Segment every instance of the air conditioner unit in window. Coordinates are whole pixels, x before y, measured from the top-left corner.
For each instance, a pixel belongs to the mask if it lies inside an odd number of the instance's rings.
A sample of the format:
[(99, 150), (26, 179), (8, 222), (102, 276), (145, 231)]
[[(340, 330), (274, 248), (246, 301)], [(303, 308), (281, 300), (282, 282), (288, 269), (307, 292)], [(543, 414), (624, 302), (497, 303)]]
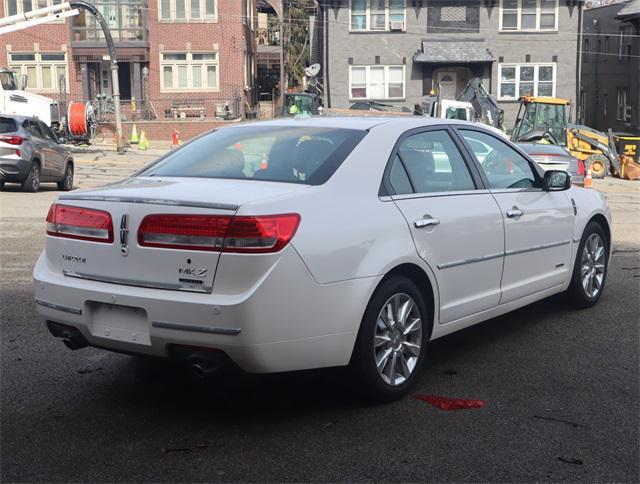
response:
[(632, 106), (624, 106), (623, 121), (626, 123), (630, 123), (632, 118)]
[(405, 22), (401, 21), (392, 21), (389, 23), (389, 27), (391, 31), (404, 31), (405, 29)]

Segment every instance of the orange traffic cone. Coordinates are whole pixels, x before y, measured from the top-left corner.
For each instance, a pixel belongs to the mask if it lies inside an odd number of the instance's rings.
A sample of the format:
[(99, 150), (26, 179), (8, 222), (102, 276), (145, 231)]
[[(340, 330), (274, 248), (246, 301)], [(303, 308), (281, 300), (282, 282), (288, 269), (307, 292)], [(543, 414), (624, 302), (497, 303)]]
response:
[(180, 132), (174, 129), (173, 132), (172, 139), (172, 143), (175, 147), (176, 146), (181, 144), (180, 137)]
[(266, 153), (263, 153), (262, 156), (259, 166), (259, 169), (262, 170), (266, 169), (268, 166), (267, 160)]
[(593, 186), (592, 175), (592, 170), (589, 168), (587, 171), (584, 181), (584, 188), (590, 188)]

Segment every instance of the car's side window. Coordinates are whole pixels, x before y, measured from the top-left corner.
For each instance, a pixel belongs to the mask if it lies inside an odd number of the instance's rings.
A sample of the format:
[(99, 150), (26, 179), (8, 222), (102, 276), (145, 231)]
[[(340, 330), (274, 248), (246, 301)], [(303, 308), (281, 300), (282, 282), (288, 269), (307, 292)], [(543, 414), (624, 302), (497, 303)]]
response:
[(489, 188), (496, 189), (521, 188), (537, 188), (537, 178), (529, 161), (514, 149), (502, 141), (488, 134), (482, 132), (469, 130), (459, 130), (480, 164), (489, 182)]
[[(391, 169), (390, 182), (397, 194), (410, 193), (413, 186), (415, 193), (428, 193), (452, 191), (472, 190), (476, 188), (472, 177), (462, 155), (446, 130), (436, 130), (418, 133), (407, 137), (400, 145)], [(403, 180), (403, 174), (408, 176), (410, 180)], [(404, 169), (400, 171), (400, 162)]]
[(400, 195), (413, 193), (413, 189), (406, 171), (401, 162), (399, 157), (396, 155), (392, 163), (390, 172), (389, 173), (389, 181), (395, 194)]
[(36, 123), (30, 120), (27, 120), (23, 123), (24, 129), (32, 135), (38, 138), (44, 138), (44, 137)]
[(58, 142), (57, 138), (53, 132), (45, 123), (41, 122), (39, 122), (39, 127), (41, 132), (43, 133), (44, 137), (57, 144)]

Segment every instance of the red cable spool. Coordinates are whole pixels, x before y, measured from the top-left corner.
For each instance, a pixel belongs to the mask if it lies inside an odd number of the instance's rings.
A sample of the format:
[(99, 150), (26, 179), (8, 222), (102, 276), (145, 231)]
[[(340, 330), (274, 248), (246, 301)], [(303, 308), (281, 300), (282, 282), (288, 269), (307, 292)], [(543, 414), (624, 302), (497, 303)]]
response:
[(68, 124), (70, 133), (74, 136), (81, 137), (88, 134), (87, 123), (88, 103), (86, 104), (79, 102), (70, 102), (68, 109)]

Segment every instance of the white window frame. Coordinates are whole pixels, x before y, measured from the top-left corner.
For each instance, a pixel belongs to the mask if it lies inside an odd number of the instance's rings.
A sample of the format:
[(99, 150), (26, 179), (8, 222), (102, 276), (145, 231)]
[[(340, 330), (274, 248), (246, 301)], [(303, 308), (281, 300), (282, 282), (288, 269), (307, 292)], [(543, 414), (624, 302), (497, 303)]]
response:
[(192, 18), (191, 15), (191, 0), (183, 0), (185, 5), (185, 18), (176, 18), (176, 0), (170, 0), (170, 11), (169, 18), (163, 18), (162, 0), (158, 0), (157, 5), (158, 21), (162, 23), (197, 23), (218, 22), (218, 0), (213, 0), (214, 4), (214, 14), (207, 16), (205, 12), (206, 2), (208, 0), (199, 0), (200, 6), (200, 16)]
[[(69, 93), (69, 78), (68, 57), (67, 52), (59, 51), (33, 52), (27, 52), (19, 51), (8, 53), (9, 67), (22, 75), (28, 74), (28, 68), (35, 68), (36, 72), (36, 87), (28, 87), (29, 91), (48, 93), (55, 93), (59, 92), (58, 82), (59, 70), (64, 64), (65, 86), (66, 92)], [(53, 76), (51, 88), (43, 88), (42, 67), (50, 67), (53, 69), (52, 74)], [(35, 61), (12, 61), (12, 55), (35, 55)], [(50, 54), (61, 55), (65, 56), (63, 61), (57, 61), (41, 60), (42, 55)]]
[[(389, 4), (390, 0), (385, 0), (385, 29), (371, 29), (371, 2), (375, 0), (365, 0), (365, 21), (366, 27), (363, 29), (354, 29), (352, 25), (352, 6), (353, 0), (349, 0), (349, 32), (359, 33), (360, 32), (390, 32), (390, 13)], [(407, 15), (406, 17), (407, 1), (403, 0), (403, 27), (402, 31), (406, 33)]]
[[(625, 60), (630, 60), (631, 58), (626, 52), (626, 48), (629, 43), (628, 38), (630, 38), (633, 33), (632, 27), (628, 26), (622, 26), (619, 30), (619, 35), (618, 56), (618, 60), (622, 61)], [(623, 47), (625, 47), (625, 51), (623, 51)]]
[[(160, 93), (196, 92), (220, 92), (220, 66), (219, 51), (210, 51), (164, 51), (159, 53), (160, 67)], [(182, 88), (173, 86), (178, 86), (178, 66), (187, 66), (187, 87)], [(202, 66), (202, 86), (198, 87), (193, 87), (193, 77), (192, 70), (193, 66)], [(216, 83), (215, 87), (208, 87), (207, 76), (207, 66), (216, 66)], [(164, 66), (172, 66), (172, 86), (167, 88), (164, 83)], [(216, 54), (216, 61), (206, 60), (193, 60), (193, 54)], [(186, 60), (164, 60), (164, 54), (186, 54)]]
[[(534, 80), (525, 82), (533, 82), (534, 88), (533, 96), (538, 96), (539, 72), (539, 67), (552, 67), (553, 71), (552, 78), (552, 93), (550, 97), (556, 97), (557, 73), (557, 63), (527, 63), (521, 64), (506, 63), (498, 65), (497, 77), (498, 93), (498, 100), (511, 101), (518, 100), (520, 97), (519, 93), (520, 81), (520, 67), (534, 67)], [(502, 96), (502, 87), (503, 83), (502, 78), (502, 68), (515, 68), (515, 80), (513, 84), (515, 84), (515, 96)], [(541, 81), (545, 83), (550, 81)]]
[[(19, 15), (24, 13), (23, 2), (22, 0), (16, 0), (16, 6), (17, 14)], [(48, 7), (62, 3), (65, 0), (46, 0), (46, 6)], [(4, 0), (4, 8), (5, 16), (9, 16), (9, 10), (8, 6), (9, 0)], [(61, 19), (54, 20), (50, 23), (63, 23), (67, 20), (63, 18)], [(36, 6), (38, 0), (32, 0), (32, 10), (34, 10)]]
[(618, 87), (616, 90), (616, 121), (624, 121), (625, 110), (629, 97), (629, 92), (628, 88), (624, 87)]
[[(379, 65), (357, 65), (349, 66), (349, 72), (348, 93), (349, 99), (353, 101), (368, 100), (403, 100), (406, 96), (406, 70), (404, 65)], [(369, 90), (370, 68), (380, 68), (384, 68), (384, 75), (385, 97), (375, 97), (369, 96)], [(366, 93), (365, 97), (352, 97), (352, 70), (355, 68), (365, 68), (365, 87)], [(402, 92), (402, 97), (389, 97), (389, 68), (402, 68)]]
[[(532, 29), (528, 28), (522, 28), (522, 0), (517, 0), (517, 7), (516, 11), (517, 17), (517, 26), (515, 29), (511, 28), (503, 29), (503, 11), (504, 13), (503, 4), (503, 0), (500, 0), (499, 17), (499, 32), (549, 32), (558, 31), (559, 19), (559, 0), (555, 0), (555, 6), (554, 10), (555, 14), (555, 24), (553, 28), (540, 28), (541, 10), (541, 0), (536, 0), (536, 27)], [(505, 9), (509, 10), (513, 9)]]

